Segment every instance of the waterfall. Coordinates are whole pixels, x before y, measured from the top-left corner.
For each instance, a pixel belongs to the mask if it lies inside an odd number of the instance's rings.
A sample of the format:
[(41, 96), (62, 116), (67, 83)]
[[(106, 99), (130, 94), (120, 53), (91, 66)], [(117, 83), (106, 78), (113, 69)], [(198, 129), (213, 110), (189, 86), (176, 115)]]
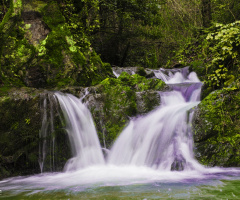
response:
[(161, 92), (161, 106), (154, 111), (145, 116), (139, 117), (130, 121), (129, 125), (124, 130), (116, 141), (111, 150), (108, 160), (109, 163), (117, 165), (126, 165), (147, 166), (155, 169), (166, 170), (188, 170), (202, 168), (202, 166), (194, 159), (193, 150), (193, 142), (191, 130), (191, 124), (193, 111), (192, 108), (198, 105), (200, 101), (201, 83), (194, 72), (187, 75), (186, 69), (183, 69), (184, 73), (170, 71), (169, 73), (158, 71), (158, 77), (166, 81), (174, 90), (170, 92)]
[[(85, 95), (79, 99), (72, 95), (59, 92), (44, 94), (44, 99), (41, 106), (42, 110), (42, 126), (40, 131), (39, 162), (42, 171), (49, 170), (49, 166), (57, 168), (57, 161), (64, 162), (70, 155), (64, 156), (62, 160), (54, 154), (54, 150), (68, 153), (68, 142), (70, 142), (73, 157), (66, 162), (64, 173), (46, 173), (39, 175), (10, 178), (0, 181), (0, 194), (5, 198), (19, 198), (36, 199), (40, 198), (57, 199), (61, 198), (68, 199), (73, 198), (86, 199), (119, 198), (128, 199), (132, 198), (151, 199), (161, 198), (168, 199), (198, 199), (202, 196), (211, 199), (216, 194), (221, 198), (230, 188), (221, 186), (233, 181), (230, 187), (237, 185), (235, 181), (240, 177), (240, 168), (206, 168), (198, 163), (194, 158), (193, 149), (193, 142), (191, 130), (191, 123), (195, 106), (200, 102), (201, 83), (194, 72), (189, 74), (187, 68), (174, 70), (159, 70), (155, 72), (159, 78), (164, 79), (172, 90), (165, 92), (160, 92), (161, 100), (161, 105), (153, 111), (145, 115), (131, 119), (129, 123), (117, 139), (110, 150), (101, 147), (96, 132), (91, 114), (82, 100), (89, 93), (86, 89)], [(236, 199), (238, 190), (234, 189), (227, 197)], [(61, 141), (65, 141), (60, 146), (56, 145)], [(54, 135), (54, 130), (61, 134)]]
[[(65, 171), (71, 171), (80, 169), (95, 165), (138, 166), (146, 166), (154, 169), (165, 170), (192, 170), (203, 168), (194, 158), (193, 149), (193, 142), (191, 130), (191, 124), (194, 108), (200, 101), (200, 94), (202, 84), (194, 72), (189, 73), (187, 67), (182, 69), (166, 70), (167, 69), (154, 70), (155, 76), (165, 81), (172, 89), (172, 91), (164, 92), (160, 92), (161, 100), (161, 104), (158, 108), (146, 115), (132, 119), (117, 139), (110, 150), (107, 150), (105, 146), (101, 148), (92, 117), (86, 105), (82, 104), (82, 100), (88, 93), (87, 89), (85, 96), (79, 99), (72, 95), (58, 92), (54, 93), (54, 97), (58, 100), (66, 122), (66, 130), (68, 134), (71, 145), (73, 157), (68, 160), (64, 168)], [(45, 126), (46, 116), (44, 114), (42, 130)]]
[(46, 97), (43, 101), (43, 106), (42, 110), (43, 110), (42, 122), (42, 126), (40, 131), (39, 134), (40, 139), (42, 139), (42, 141), (39, 145), (39, 160), (38, 160), (39, 162), (41, 173), (43, 172), (43, 169), (46, 156), (46, 145), (47, 129), (48, 128), (47, 121), (47, 100)]
[(65, 171), (70, 171), (82, 168), (93, 165), (100, 164), (104, 164), (104, 159), (103, 155), (94, 125), (90, 111), (87, 108), (81, 101), (81, 100), (72, 95), (68, 94), (63, 94), (59, 92), (56, 92), (55, 95), (58, 100), (66, 121), (66, 127), (71, 145), (73, 157), (66, 163), (65, 167)]
[[(42, 114), (42, 124), (41, 128), (39, 132), (40, 143), (39, 146), (39, 157), (38, 161), (40, 166), (41, 173), (45, 172), (44, 171), (44, 167), (46, 160), (47, 153), (50, 152), (50, 156), (49, 165), (51, 171), (55, 170), (54, 162), (55, 164), (55, 138), (54, 131), (55, 133), (54, 125), (54, 121), (53, 110), (56, 103), (56, 101), (51, 95), (45, 94), (43, 96), (43, 102), (41, 106)], [(50, 135), (51, 137), (51, 141), (48, 141), (48, 136)]]

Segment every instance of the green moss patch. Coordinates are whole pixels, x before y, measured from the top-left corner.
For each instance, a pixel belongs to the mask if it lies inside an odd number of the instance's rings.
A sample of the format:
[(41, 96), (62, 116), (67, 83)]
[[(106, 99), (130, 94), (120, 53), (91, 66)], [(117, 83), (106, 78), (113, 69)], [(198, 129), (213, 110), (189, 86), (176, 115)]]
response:
[(160, 80), (154, 79), (147, 79), (137, 74), (133, 75), (132, 76), (125, 72), (124, 72), (117, 78), (108, 78), (101, 82), (96, 88), (96, 92), (97, 94), (93, 97), (97, 100), (98, 104), (89, 105), (94, 118), (98, 132), (99, 137), (103, 146), (105, 141), (107, 147), (109, 147), (117, 137), (127, 123), (131, 117), (133, 117), (137, 115), (146, 113), (150, 111), (160, 104), (160, 100), (157, 91), (165, 90), (166, 84)]
[[(79, 42), (75, 41), (56, 1), (46, 2), (41, 2), (38, 7), (35, 2), (24, 2), (24, 6), (20, 3), (12, 5), (4, 19), (0, 25), (0, 38), (2, 42), (0, 45), (0, 82), (5, 86), (27, 86), (39, 88), (46, 88), (61, 87), (69, 85), (84, 86), (96, 85), (107, 77), (113, 76), (111, 68), (108, 64), (103, 63), (99, 57), (90, 46), (90, 42), (84, 42), (89, 45), (79, 46)], [(83, 40), (89, 40), (85, 34)], [(33, 31), (33, 26), (39, 27)], [(21, 16), (21, 9), (23, 11)]]
[(212, 166), (240, 166), (240, 152), (239, 148), (240, 142), (240, 121), (239, 117), (240, 103), (240, 93), (237, 88), (233, 87), (234, 88), (227, 88), (220, 90), (214, 91), (201, 102), (197, 111), (196, 111), (194, 123), (194, 135), (196, 146), (196, 154), (198, 159), (204, 164)]

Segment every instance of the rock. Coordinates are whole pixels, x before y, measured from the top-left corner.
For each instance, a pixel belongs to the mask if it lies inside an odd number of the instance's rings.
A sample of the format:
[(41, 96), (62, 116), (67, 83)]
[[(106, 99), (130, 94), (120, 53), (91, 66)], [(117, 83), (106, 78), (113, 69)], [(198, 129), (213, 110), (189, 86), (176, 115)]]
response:
[(118, 79), (111, 78), (105, 80), (99, 85), (88, 89), (89, 93), (83, 101), (86, 102), (93, 116), (96, 126), (98, 133), (99, 138), (101, 143), (103, 147), (109, 148), (113, 142), (127, 124), (131, 118), (147, 113), (155, 108), (160, 105), (160, 96), (158, 91), (163, 91), (169, 88), (160, 80), (156, 79), (147, 79), (143, 77), (136, 74), (132, 76), (125, 72), (123, 72)]
[(175, 159), (171, 166), (171, 171), (183, 171), (186, 164), (186, 160), (183, 158), (175, 158)]
[(154, 73), (152, 69), (145, 68), (141, 67), (119, 67), (115, 66), (111, 68), (117, 77), (120, 76), (121, 73), (124, 72), (128, 73), (129, 75), (140, 74), (138, 75), (143, 76), (147, 78), (154, 78), (154, 77), (156, 78)]
[(35, 90), (15, 89), (11, 89), (9, 96), (0, 97), (0, 140), (0, 172), (0, 178), (6, 177), (10, 175), (15, 175), (35, 173), (39, 173), (38, 158), (38, 152), (39, 132), (41, 125), (41, 115), (39, 107), (39, 99), (37, 96), (30, 94)]
[[(96, 85), (107, 77), (113, 76), (111, 67), (108, 63), (103, 63), (100, 58), (90, 46), (86, 46), (87, 42), (83, 48), (77, 44), (62, 14), (56, 1), (26, 1), (18, 0), (18, 3), (13, 3), (6, 16), (0, 25), (0, 40), (2, 41), (0, 45), (0, 62), (1, 68), (0, 81), (5, 86), (15, 86), (20, 87), (25, 86), (39, 88), (48, 88), (68, 86), (85, 86)], [(83, 39), (88, 41), (87, 37)]]
[[(67, 142), (68, 138), (66, 133), (63, 128), (62, 124), (59, 117), (59, 113), (56, 106), (53, 106), (51, 111), (50, 100), (52, 94), (46, 91), (29, 88), (11, 88), (8, 93), (0, 97), (0, 174), (0, 178), (4, 178), (10, 176), (26, 175), (31, 174), (40, 173), (39, 163), (41, 159), (42, 151), (39, 150), (43, 147), (43, 143), (45, 140), (46, 146), (45, 145), (47, 155), (45, 159), (45, 171), (50, 171), (54, 169), (54, 171), (62, 171), (64, 165), (67, 159), (71, 157), (70, 149)], [(48, 133), (46, 138), (39, 137), (43, 125), (42, 125), (44, 109), (43, 104), (45, 98), (48, 106), (46, 111), (48, 124), (46, 124), (46, 130)], [(50, 129), (51, 114), (51, 113), (55, 116), (53, 121), (55, 128), (54, 133)], [(51, 149), (53, 145), (53, 137), (55, 142), (55, 150), (57, 153), (54, 159), (54, 167), (53, 164), (53, 150)]]
[(240, 106), (240, 93), (238, 89), (226, 88), (225, 89), (219, 90), (213, 92), (204, 99), (199, 105), (194, 114), (193, 125), (193, 130), (195, 146), (195, 153), (196, 157), (202, 164), (210, 166), (239, 167), (240, 165), (240, 152), (239, 148), (240, 142), (240, 122), (239, 118)]
[(153, 110), (161, 104), (160, 101), (160, 95), (158, 91), (145, 91), (141, 92), (136, 92), (136, 96), (137, 112), (139, 114), (145, 114), (152, 110)]

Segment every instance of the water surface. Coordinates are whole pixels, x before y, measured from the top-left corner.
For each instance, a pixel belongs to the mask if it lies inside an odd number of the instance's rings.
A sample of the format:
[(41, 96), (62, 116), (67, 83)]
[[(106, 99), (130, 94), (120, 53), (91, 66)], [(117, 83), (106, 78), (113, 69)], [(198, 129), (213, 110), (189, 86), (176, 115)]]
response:
[(205, 171), (184, 171), (178, 172), (154, 170), (146, 167), (125, 166), (103, 165), (101, 166), (94, 166), (84, 169), (72, 172), (58, 173), (46, 173), (33, 176), (17, 177), (7, 179), (0, 181), (0, 188), (2, 192), (0, 199), (67, 199), (103, 199), (107, 200), (118, 199), (140, 199), (144, 200), (155, 199), (240, 199), (240, 170), (236, 168), (222, 169), (224, 168), (205, 168)]

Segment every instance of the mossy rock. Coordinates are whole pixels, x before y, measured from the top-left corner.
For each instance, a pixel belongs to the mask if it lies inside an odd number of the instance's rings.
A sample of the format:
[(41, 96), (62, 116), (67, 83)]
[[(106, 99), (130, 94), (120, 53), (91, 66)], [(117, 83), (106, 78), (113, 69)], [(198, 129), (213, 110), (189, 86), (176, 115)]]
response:
[[(86, 42), (87, 46), (82, 47), (77, 45), (59, 8), (59, 5), (54, 1), (24, 1), (18, 0), (16, 5), (12, 0), (11, 7), (6, 15), (0, 25), (0, 38), (2, 42), (0, 45), (0, 66), (1, 70), (0, 79), (0, 83), (5, 86), (27, 86), (39, 88), (61, 87), (69, 85), (86, 86), (95, 85), (105, 79), (106, 77), (113, 76), (111, 66), (102, 62), (100, 58), (90, 46), (90, 42)], [(83, 37), (84, 40), (88, 41), (87, 35)]]
[(0, 154), (1, 162), (0, 167), (4, 172), (0, 174), (0, 178), (11, 175), (30, 174), (39, 172), (38, 159), (37, 157), (38, 153), (39, 129), (41, 125), (41, 119), (39, 107), (39, 99), (34, 95), (30, 93), (34, 91), (28, 91), (17, 89), (12, 89), (8, 91), (10, 95), (0, 97), (0, 147)]
[(199, 105), (194, 115), (193, 125), (193, 129), (195, 145), (195, 151), (197, 159), (204, 165), (213, 166), (222, 166), (227, 167), (240, 166), (240, 152), (239, 148), (240, 142), (240, 122), (239, 118), (240, 106), (240, 91), (236, 87), (232, 88), (225, 88), (221, 90), (214, 91), (203, 100)]
[[(57, 110), (57, 106), (52, 106), (54, 110), (50, 111), (50, 103), (49, 99), (52, 94), (48, 92), (31, 88), (9, 88), (3, 90), (4, 92), (0, 97), (0, 175), (0, 179), (12, 176), (26, 175), (40, 173), (40, 168), (39, 163), (42, 151), (38, 151), (43, 147), (43, 142), (46, 143), (45, 150), (46, 148), (46, 156), (44, 164), (44, 171), (52, 171), (54, 166), (54, 171), (62, 171), (67, 159), (71, 157), (70, 149), (66, 132), (63, 128), (59, 115), (60, 114)], [(44, 99), (46, 99), (48, 106), (46, 111), (47, 113), (47, 120), (46, 129), (47, 133), (46, 138), (39, 137), (40, 130), (42, 129), (43, 113), (44, 112), (43, 103)], [(50, 121), (51, 113), (55, 116), (53, 121), (55, 128), (53, 133), (50, 129)], [(53, 135), (54, 139), (55, 147), (53, 151)], [(53, 163), (53, 153), (55, 153), (54, 164)]]
[(117, 78), (108, 78), (103, 81), (97, 86), (93, 88), (89, 88), (90, 94), (86, 96), (85, 102), (87, 102), (94, 119), (98, 133), (99, 138), (102, 146), (109, 148), (120, 133), (127, 124), (129, 122), (130, 118), (147, 113), (155, 108), (160, 105), (160, 96), (158, 91), (162, 91), (167, 89), (166, 85), (163, 81), (156, 79), (147, 79), (137, 74), (133, 75), (124, 72)]

